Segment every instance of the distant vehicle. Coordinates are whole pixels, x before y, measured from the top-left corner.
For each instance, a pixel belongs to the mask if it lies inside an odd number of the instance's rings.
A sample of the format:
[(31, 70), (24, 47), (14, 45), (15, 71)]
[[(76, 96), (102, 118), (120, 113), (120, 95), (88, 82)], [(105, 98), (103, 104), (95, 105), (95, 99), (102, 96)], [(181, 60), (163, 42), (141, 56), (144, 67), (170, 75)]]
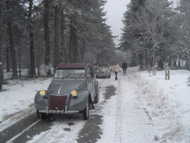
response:
[(41, 119), (45, 119), (47, 118), (49, 114), (54, 114), (59, 113), (57, 114), (73, 113), (78, 112), (82, 113), (85, 120), (89, 120), (89, 110), (93, 108), (94, 108), (94, 104), (98, 103), (99, 96), (98, 89), (98, 83), (96, 80), (94, 70), (92, 66), (81, 64), (61, 64), (57, 66), (54, 78), (50, 85), (49, 84), (48, 90), (42, 90), (38, 91), (35, 97), (35, 106), (37, 114)]
[(111, 70), (109, 66), (107, 65), (99, 65), (96, 70), (96, 77), (99, 78), (111, 78)]

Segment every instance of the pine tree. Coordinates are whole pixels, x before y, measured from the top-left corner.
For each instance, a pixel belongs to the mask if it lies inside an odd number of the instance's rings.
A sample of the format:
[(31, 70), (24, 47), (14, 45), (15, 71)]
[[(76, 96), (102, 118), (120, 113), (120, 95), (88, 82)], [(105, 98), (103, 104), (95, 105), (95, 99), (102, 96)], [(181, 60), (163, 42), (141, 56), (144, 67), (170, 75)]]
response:
[(34, 77), (36, 75), (35, 70), (35, 54), (34, 45), (34, 41), (33, 26), (33, 20), (32, 16), (34, 7), (33, 0), (28, 0), (29, 4), (28, 12), (29, 28), (29, 37), (30, 41), (29, 39), (30, 43), (30, 77)]
[(177, 39), (176, 41), (175, 25), (171, 22), (174, 16), (175, 15), (170, 6), (170, 3), (166, 0), (162, 0), (158, 1), (154, 0), (146, 0), (143, 4), (141, 3), (137, 9), (137, 2), (132, 2), (130, 6), (128, 11), (124, 14), (125, 18), (124, 22), (125, 26), (123, 30), (123, 35), (121, 41), (121, 48), (125, 49), (129, 49), (134, 52), (132, 54), (138, 56), (139, 64), (143, 67), (152, 66), (157, 63), (160, 59), (162, 63), (168, 59), (169, 54), (173, 55), (172, 54), (172, 48), (175, 43), (176, 45)]
[(13, 77), (17, 78), (17, 69), (20, 76), (22, 68), (28, 68), (30, 77), (35, 77), (35, 69), (38, 69), (38, 75), (41, 73), (40, 70), (41, 65), (45, 64), (46, 66), (53, 65), (54, 67), (61, 62), (69, 63), (67, 62), (108, 62), (114, 52), (114, 48), (113, 37), (110, 28), (105, 21), (105, 14), (104, 10), (105, 0), (99, 0), (94, 1), (84, 0), (57, 0), (53, 1), (49, 0), (44, 0), (37, 4), (32, 0), (1, 0), (0, 5), (3, 4), (2, 8), (4, 12), (0, 17), (0, 19), (4, 19), (3, 23), (0, 22), (1, 25), (1, 29), (0, 33), (3, 35), (0, 44), (3, 54), (2, 60), (8, 71), (13, 71)]

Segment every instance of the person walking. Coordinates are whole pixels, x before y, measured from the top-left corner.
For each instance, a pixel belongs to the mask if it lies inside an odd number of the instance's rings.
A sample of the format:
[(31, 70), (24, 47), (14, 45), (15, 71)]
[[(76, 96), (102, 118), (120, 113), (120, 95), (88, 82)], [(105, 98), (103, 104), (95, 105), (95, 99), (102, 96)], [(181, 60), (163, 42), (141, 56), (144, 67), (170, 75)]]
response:
[(165, 74), (165, 80), (170, 80), (170, 71), (169, 64), (167, 63), (164, 64)]
[(123, 74), (126, 75), (127, 70), (128, 66), (129, 65), (125, 62), (123, 63), (122, 64)]
[(115, 64), (117, 65), (113, 65), (112, 70), (115, 74), (115, 80), (118, 80), (118, 73), (121, 72), (121, 68), (119, 64)]

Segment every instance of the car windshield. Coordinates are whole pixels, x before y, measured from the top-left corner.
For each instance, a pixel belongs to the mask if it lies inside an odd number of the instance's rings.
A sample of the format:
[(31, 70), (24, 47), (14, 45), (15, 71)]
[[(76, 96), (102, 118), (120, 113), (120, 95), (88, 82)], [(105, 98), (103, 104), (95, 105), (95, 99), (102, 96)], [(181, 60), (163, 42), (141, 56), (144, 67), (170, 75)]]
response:
[(56, 70), (55, 77), (55, 78), (62, 79), (73, 79), (80, 78), (78, 79), (82, 78), (85, 78), (85, 70), (83, 69), (63, 69), (59, 70)]

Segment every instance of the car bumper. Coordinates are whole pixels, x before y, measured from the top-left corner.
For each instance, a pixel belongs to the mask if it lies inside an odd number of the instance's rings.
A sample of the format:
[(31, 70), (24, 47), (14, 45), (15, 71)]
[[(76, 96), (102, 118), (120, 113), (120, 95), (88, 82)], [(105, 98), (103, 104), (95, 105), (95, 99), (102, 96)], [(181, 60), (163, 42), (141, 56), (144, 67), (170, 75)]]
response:
[(111, 77), (111, 74), (99, 74), (95, 76), (97, 77), (95, 78), (107, 78)]
[(88, 101), (88, 96), (87, 94), (85, 95), (80, 95), (82, 96), (78, 95), (81, 96), (76, 98), (71, 98), (71, 99), (68, 104), (67, 102), (62, 109), (61, 109), (54, 107), (53, 109), (49, 107), (48, 99), (44, 100), (39, 101), (41, 102), (36, 102), (35, 106), (37, 111), (42, 113), (55, 114), (62, 114), (69, 113), (80, 112), (84, 110), (86, 106), (86, 104)]
[(73, 111), (69, 110), (70, 111), (60, 110), (39, 110), (40, 113), (53, 114), (67, 114), (78, 113), (79, 111), (78, 110), (74, 111), (73, 109)]

